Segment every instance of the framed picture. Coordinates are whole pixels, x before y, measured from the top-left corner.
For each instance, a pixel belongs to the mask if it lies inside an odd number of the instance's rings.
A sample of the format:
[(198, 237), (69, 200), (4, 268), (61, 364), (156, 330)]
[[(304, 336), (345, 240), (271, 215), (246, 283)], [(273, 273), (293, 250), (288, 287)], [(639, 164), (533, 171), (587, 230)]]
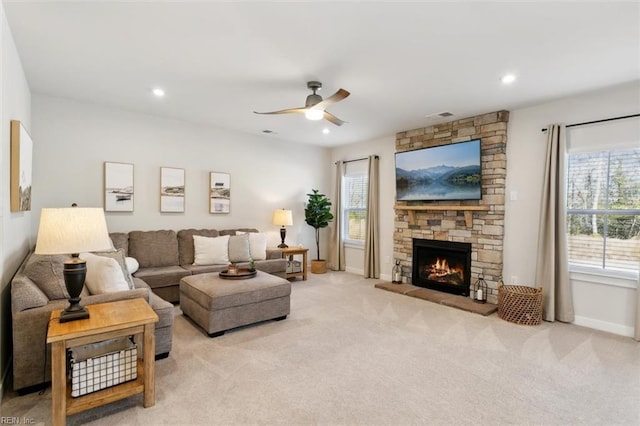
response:
[(160, 167), (160, 184), (161, 188), (160, 199), (160, 212), (185, 212), (185, 170), (180, 168)]
[(209, 207), (209, 213), (230, 213), (230, 176), (228, 173), (210, 172)]
[(10, 203), (12, 212), (31, 211), (32, 169), (32, 160), (33, 144), (30, 136), (22, 124), (19, 120), (11, 120), (10, 124), (11, 144), (10, 185)]
[(124, 163), (104, 162), (104, 205), (105, 211), (118, 212), (132, 212), (134, 204), (134, 168), (133, 164)]

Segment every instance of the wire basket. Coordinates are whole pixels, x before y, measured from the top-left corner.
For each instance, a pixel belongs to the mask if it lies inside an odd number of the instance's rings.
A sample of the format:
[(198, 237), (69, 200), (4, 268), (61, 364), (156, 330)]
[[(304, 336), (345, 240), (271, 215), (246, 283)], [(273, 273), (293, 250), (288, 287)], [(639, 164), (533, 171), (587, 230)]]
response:
[(537, 288), (517, 285), (505, 285), (501, 279), (498, 283), (498, 316), (504, 320), (521, 325), (539, 325), (542, 320), (542, 287)]

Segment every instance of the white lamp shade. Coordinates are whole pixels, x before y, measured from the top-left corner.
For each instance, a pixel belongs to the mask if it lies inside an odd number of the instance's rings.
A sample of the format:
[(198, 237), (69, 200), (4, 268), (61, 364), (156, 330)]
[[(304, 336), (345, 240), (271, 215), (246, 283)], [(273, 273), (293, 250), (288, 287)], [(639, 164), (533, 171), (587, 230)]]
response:
[(280, 226), (292, 226), (292, 214), (291, 210), (286, 210), (283, 209), (274, 211), (273, 218), (273, 224)]
[(109, 235), (103, 208), (84, 208), (72, 207), (70, 208), (42, 208), (36, 245), (35, 253), (43, 255), (68, 254), (114, 249)]

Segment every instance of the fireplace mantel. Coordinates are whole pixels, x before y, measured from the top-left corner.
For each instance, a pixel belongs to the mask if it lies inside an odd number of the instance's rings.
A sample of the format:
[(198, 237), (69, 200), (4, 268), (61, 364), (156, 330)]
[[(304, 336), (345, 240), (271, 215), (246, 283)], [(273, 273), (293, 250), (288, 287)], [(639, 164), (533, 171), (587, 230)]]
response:
[(409, 224), (415, 224), (415, 217), (417, 212), (424, 211), (463, 211), (465, 219), (465, 223), (467, 227), (473, 227), (473, 219), (472, 217), (473, 211), (489, 211), (491, 206), (483, 205), (477, 205), (473, 206), (469, 205), (465, 206), (459, 205), (434, 205), (412, 206), (399, 205), (395, 204), (395, 210), (404, 210), (408, 211), (409, 219)]

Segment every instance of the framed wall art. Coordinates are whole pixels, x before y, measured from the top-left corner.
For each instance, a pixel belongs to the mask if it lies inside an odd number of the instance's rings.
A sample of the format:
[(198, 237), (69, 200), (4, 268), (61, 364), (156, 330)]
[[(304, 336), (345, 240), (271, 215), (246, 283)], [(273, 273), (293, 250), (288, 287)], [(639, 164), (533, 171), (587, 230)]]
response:
[(134, 205), (134, 164), (109, 162), (104, 162), (104, 205), (105, 211), (116, 212), (132, 212)]
[(32, 173), (32, 160), (33, 144), (30, 136), (22, 124), (19, 120), (11, 120), (10, 125), (11, 152), (10, 177), (10, 206), (12, 212), (31, 211)]
[(209, 199), (209, 213), (230, 213), (230, 176), (228, 173), (210, 172)]
[(161, 167), (160, 172), (161, 191), (160, 198), (160, 211), (172, 213), (175, 212), (185, 212), (185, 170), (180, 168)]

